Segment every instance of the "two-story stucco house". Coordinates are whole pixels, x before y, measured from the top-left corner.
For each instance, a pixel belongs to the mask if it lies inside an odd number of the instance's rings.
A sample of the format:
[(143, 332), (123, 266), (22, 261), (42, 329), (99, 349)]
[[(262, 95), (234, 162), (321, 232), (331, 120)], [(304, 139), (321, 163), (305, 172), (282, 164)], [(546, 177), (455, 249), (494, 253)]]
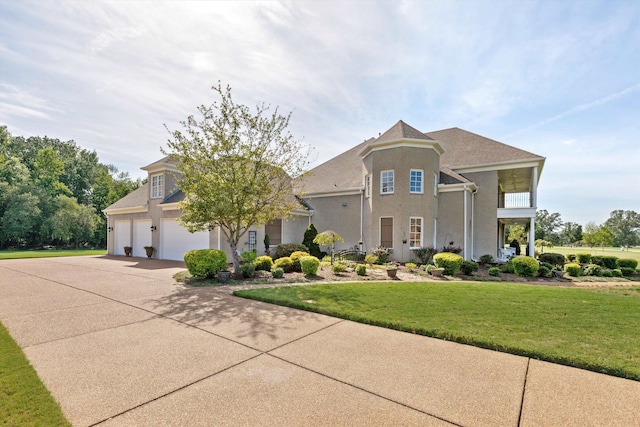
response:
[[(403, 262), (415, 257), (410, 250), (423, 246), (443, 247), (452, 244), (461, 247), (464, 258), (475, 259), (486, 253), (500, 258), (505, 241), (505, 225), (517, 223), (530, 226), (529, 251), (533, 253), (533, 235), (538, 183), (545, 158), (457, 128), (424, 133), (400, 121), (378, 137), (367, 140), (315, 168), (294, 182), (299, 189), (300, 209), (294, 212), (291, 218), (274, 221), (249, 233), (242, 247), (261, 251), (264, 235), (269, 234), (271, 245), (282, 243), (301, 243), (306, 226), (312, 222), (320, 232), (331, 228), (346, 239), (343, 247), (359, 246), (365, 252), (380, 245), (393, 249), (393, 258)], [(143, 256), (145, 244), (159, 249), (154, 257), (165, 259), (181, 259), (186, 250), (200, 248), (217, 248), (230, 252), (219, 229), (192, 234), (180, 227), (176, 220), (180, 215), (178, 203), (183, 195), (175, 186), (175, 168), (166, 158), (143, 168), (149, 173), (149, 183), (105, 209), (108, 219), (108, 254), (124, 254), (123, 246), (132, 246), (134, 256)]]

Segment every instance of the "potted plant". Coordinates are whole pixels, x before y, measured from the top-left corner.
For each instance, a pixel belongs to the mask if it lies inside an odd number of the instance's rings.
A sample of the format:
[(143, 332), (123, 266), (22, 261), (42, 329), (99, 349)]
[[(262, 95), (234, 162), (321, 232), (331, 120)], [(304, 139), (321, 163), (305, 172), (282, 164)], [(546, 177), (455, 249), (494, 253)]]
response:
[(388, 277), (392, 278), (396, 278), (398, 269), (398, 265), (394, 262), (387, 263), (386, 270)]
[(442, 277), (445, 269), (443, 268), (433, 268), (429, 271), (432, 276), (437, 277)]
[(218, 272), (218, 279), (219, 283), (224, 284), (228, 282), (230, 280), (231, 276), (231, 273), (232, 272), (224, 270), (226, 271), (222, 271)]
[(144, 248), (146, 252), (147, 256), (149, 259), (153, 257), (152, 256), (154, 252), (154, 247), (152, 246), (144, 246)]
[(125, 246), (124, 248), (125, 256), (130, 257), (132, 256), (132, 247), (130, 246)]

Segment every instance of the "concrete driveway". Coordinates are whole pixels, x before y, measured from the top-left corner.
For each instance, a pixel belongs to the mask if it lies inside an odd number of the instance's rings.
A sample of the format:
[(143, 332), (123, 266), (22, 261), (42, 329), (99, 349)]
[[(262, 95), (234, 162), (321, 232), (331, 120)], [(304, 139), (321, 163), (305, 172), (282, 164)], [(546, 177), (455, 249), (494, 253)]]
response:
[(330, 317), (233, 297), (230, 288), (189, 288), (174, 283), (171, 275), (185, 268), (182, 263), (120, 257), (79, 257), (0, 261), (0, 319), (21, 347), (73, 425), (157, 426), (280, 425), (328, 426), (333, 425), (444, 425), (479, 426), (640, 425), (640, 383), (530, 359), (356, 323)]

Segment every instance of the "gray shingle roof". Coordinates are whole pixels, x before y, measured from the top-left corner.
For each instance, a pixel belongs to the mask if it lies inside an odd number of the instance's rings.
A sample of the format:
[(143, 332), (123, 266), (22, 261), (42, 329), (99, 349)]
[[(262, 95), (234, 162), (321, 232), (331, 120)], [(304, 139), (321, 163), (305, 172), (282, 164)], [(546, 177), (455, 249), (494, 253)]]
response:
[(143, 207), (148, 203), (149, 195), (149, 183), (147, 182), (135, 190), (111, 205), (104, 209), (104, 211), (127, 208), (139, 207)]
[(432, 138), (427, 135), (408, 125), (401, 120), (393, 126), (375, 140), (374, 144), (382, 144), (390, 141), (394, 141), (404, 139), (413, 139), (432, 140)]

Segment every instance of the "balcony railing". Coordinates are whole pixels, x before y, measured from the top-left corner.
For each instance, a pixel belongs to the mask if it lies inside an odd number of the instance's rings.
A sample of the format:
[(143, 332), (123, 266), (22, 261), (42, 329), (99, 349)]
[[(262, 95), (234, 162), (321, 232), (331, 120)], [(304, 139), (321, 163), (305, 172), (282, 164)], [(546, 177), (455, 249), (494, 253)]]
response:
[(519, 193), (501, 193), (499, 199), (499, 208), (528, 208), (533, 207), (531, 193), (529, 192), (523, 192)]

